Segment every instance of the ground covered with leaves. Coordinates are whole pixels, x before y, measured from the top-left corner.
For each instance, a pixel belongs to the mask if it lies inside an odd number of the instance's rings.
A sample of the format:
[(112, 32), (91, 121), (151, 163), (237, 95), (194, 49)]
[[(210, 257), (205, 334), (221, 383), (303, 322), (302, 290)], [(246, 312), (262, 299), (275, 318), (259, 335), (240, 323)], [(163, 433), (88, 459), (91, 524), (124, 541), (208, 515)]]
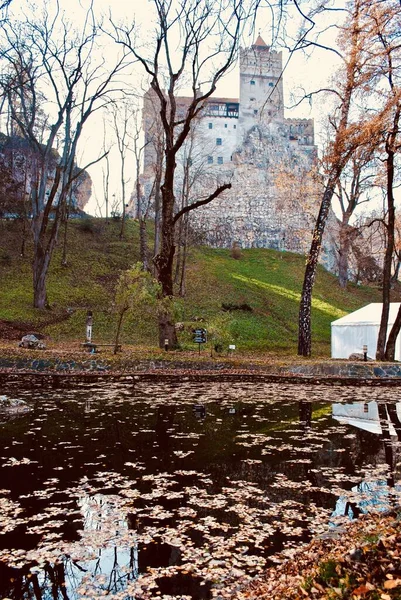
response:
[(263, 576), (246, 585), (230, 598), (241, 600), (256, 598), (274, 600), (297, 600), (303, 598), (333, 600), (337, 599), (368, 600), (397, 600), (401, 598), (401, 510), (397, 509), (385, 514), (366, 515), (336, 533), (333, 537), (315, 540), (304, 549), (295, 554), (293, 558), (267, 570)]

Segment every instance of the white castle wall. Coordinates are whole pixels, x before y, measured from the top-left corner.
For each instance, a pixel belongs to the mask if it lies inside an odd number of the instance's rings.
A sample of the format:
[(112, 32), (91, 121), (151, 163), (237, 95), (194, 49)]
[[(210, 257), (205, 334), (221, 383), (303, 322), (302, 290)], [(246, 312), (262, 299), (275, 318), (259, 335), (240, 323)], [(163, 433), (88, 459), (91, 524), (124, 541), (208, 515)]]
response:
[[(192, 170), (196, 175), (191, 191), (190, 201), (194, 202), (211, 193), (219, 183), (231, 181), (233, 187), (221, 197), (191, 214), (191, 225), (203, 232), (205, 240), (211, 245), (229, 247), (235, 242), (244, 247), (267, 247), (304, 253), (308, 250), (319, 203), (319, 191), (316, 187), (316, 181), (310, 175), (316, 156), (313, 119), (284, 119), (284, 110), (281, 53), (271, 51), (259, 37), (251, 48), (242, 49), (240, 55), (240, 100), (227, 98), (210, 98), (205, 105), (202, 116), (194, 125), (193, 137), (185, 145), (177, 157), (177, 199), (179, 198), (183, 167), (190, 151)], [(146, 197), (153, 182), (151, 143), (145, 150), (145, 170), (142, 179)], [(149, 93), (145, 98), (144, 117), (145, 137), (151, 134), (150, 122), (155, 122), (154, 112), (150, 111)], [(178, 98), (176, 102), (184, 107), (190, 99)]]

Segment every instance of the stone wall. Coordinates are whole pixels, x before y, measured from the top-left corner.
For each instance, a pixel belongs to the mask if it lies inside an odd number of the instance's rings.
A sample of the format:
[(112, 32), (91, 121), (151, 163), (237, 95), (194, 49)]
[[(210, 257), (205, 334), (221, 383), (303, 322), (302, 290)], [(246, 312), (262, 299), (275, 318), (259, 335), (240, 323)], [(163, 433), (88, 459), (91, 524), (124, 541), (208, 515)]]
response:
[[(177, 155), (176, 186), (177, 207), (181, 205), (183, 182), (183, 165), (191, 163), (191, 186), (188, 203), (193, 203), (208, 196), (221, 184), (231, 182), (232, 188), (209, 204), (191, 213), (191, 225), (209, 245), (217, 247), (230, 247), (235, 243), (244, 248), (263, 247), (300, 253), (308, 252), (322, 193), (321, 182), (316, 169), (317, 148), (314, 144), (314, 125), (312, 119), (284, 119), (284, 108), (281, 53), (272, 51), (259, 36), (253, 46), (240, 50), (240, 99), (209, 97), (187, 141)], [(157, 100), (153, 91), (148, 91), (144, 98), (144, 116), (145, 142), (144, 172), (141, 178), (144, 202), (147, 207), (155, 179), (155, 144), (162, 125), (157, 126)], [(322, 261), (328, 269), (334, 270), (336, 263), (333, 236), (327, 235), (322, 254)], [(176, 106), (184, 112), (192, 99), (178, 97)], [(329, 218), (334, 225), (334, 214)]]
[[(202, 230), (208, 242), (213, 246), (229, 247), (235, 242), (244, 248), (255, 247), (266, 247), (297, 252), (306, 252), (310, 244), (311, 234), (319, 202), (319, 190), (313, 175), (314, 146), (305, 147), (290, 139), (290, 127), (285, 123), (271, 123), (267, 125), (257, 124), (249, 131), (241, 149), (235, 155), (233, 161), (232, 189), (221, 197), (194, 213), (192, 217), (194, 226)], [(220, 180), (224, 179), (224, 174), (220, 170)]]

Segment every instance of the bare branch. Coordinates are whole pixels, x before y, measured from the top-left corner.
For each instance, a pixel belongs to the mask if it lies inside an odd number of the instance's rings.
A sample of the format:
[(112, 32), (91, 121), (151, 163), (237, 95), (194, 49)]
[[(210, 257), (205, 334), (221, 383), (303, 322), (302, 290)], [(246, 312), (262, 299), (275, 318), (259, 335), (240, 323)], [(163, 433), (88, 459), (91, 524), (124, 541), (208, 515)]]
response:
[(185, 214), (200, 207), (210, 203), (222, 193), (226, 190), (231, 189), (232, 185), (231, 183), (227, 183), (220, 186), (215, 190), (215, 192), (206, 198), (184, 207), (174, 216), (173, 222), (175, 223)]

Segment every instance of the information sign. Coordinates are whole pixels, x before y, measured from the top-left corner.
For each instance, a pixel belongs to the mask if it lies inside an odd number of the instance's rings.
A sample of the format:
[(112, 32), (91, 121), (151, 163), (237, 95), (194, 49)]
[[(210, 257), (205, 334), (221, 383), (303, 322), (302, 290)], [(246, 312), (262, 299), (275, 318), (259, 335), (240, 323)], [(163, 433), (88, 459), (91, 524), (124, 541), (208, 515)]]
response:
[(207, 330), (202, 328), (197, 329), (193, 330), (194, 339), (194, 343), (202, 344), (207, 342)]
[(206, 343), (207, 341), (207, 330), (202, 328), (198, 328), (193, 330), (193, 341), (199, 345), (199, 355), (200, 353), (201, 345)]

